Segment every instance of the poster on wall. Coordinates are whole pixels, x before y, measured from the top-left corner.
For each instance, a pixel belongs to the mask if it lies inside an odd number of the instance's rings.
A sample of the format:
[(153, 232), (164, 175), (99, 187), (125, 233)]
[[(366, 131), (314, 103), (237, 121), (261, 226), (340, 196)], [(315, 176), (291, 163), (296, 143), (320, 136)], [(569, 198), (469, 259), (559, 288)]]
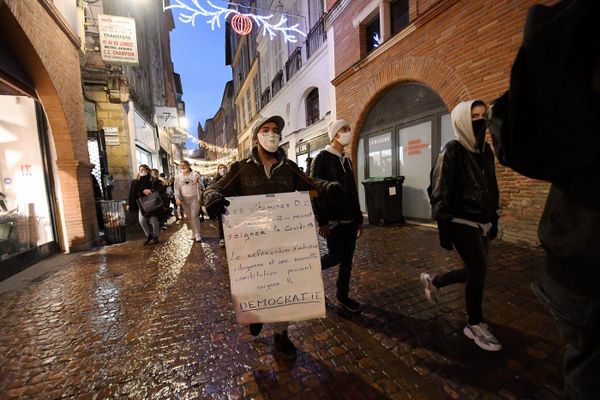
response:
[(135, 20), (132, 18), (100, 14), (98, 19), (101, 53), (102, 60), (108, 63), (129, 64), (138, 64), (138, 53), (136, 33)]
[(308, 192), (293, 192), (273, 195), (244, 196), (229, 198), (230, 203), (227, 214), (223, 216), (223, 222), (232, 297), (238, 323), (294, 321), (325, 317), (325, 301), (320, 261), (320, 254), (314, 217)]

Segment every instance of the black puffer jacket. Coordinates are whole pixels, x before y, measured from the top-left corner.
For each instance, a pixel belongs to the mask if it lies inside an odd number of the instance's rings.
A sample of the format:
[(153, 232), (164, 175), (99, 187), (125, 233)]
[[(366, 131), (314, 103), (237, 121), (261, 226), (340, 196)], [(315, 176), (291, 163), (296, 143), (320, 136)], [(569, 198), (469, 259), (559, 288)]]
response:
[(448, 220), (454, 217), (481, 223), (497, 222), (497, 211), (499, 207), (499, 193), (495, 173), (494, 157), (490, 146), (486, 144), (482, 154), (470, 152), (456, 140), (448, 142), (437, 159), (431, 174), (430, 198), (432, 207), (437, 219)]
[(358, 194), (351, 162), (349, 158), (339, 156), (327, 150), (323, 150), (316, 157), (312, 164), (310, 173), (311, 177), (322, 179), (329, 181), (335, 181), (340, 183), (343, 189), (343, 196), (332, 198), (326, 195), (320, 197), (314, 201), (314, 205), (318, 222), (320, 226), (328, 224), (329, 221), (340, 221), (342, 220), (353, 221), (358, 224), (362, 224), (362, 215), (358, 198)]
[(319, 193), (323, 193), (328, 182), (309, 178), (300, 170), (296, 164), (286, 158), (284, 151), (280, 148), (277, 154), (279, 162), (272, 167), (270, 178), (266, 173), (264, 167), (260, 162), (257, 153), (257, 149), (255, 146), (252, 157), (233, 163), (225, 176), (208, 187), (203, 193), (202, 199), (205, 206), (211, 203), (216, 191), (218, 197), (257, 195), (262, 194), (317, 190)]

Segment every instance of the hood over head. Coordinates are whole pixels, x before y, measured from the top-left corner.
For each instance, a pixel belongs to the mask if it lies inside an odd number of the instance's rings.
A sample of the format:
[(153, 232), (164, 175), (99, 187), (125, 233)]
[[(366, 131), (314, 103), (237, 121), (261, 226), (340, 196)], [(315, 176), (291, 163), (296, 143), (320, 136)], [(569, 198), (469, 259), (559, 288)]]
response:
[(478, 153), (477, 142), (473, 128), (471, 116), (471, 109), (474, 102), (479, 101), (476, 99), (472, 100), (464, 101), (455, 106), (451, 113), (451, 119), (455, 137), (461, 145), (471, 152)]

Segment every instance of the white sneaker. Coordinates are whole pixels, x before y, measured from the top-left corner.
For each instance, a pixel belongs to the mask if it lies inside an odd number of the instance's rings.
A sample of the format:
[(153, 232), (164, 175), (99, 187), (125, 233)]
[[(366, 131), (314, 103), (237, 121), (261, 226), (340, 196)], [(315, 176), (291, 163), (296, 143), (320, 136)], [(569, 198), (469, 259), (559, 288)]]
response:
[(220, 239), (219, 244), (220, 247), (223, 248), (225, 247), (225, 243), (224, 239)]
[(199, 235), (195, 237), (195, 242), (201, 242), (202, 240), (201, 236)]
[(476, 344), (481, 348), (488, 351), (498, 351), (502, 349), (502, 346), (489, 329), (488, 325), (484, 323), (474, 324), (476, 325), (471, 325), (467, 323), (464, 329), (463, 328), (463, 333), (469, 338), (475, 341)]
[(420, 273), (420, 281), (424, 288), (424, 292), (427, 299), (431, 304), (437, 304), (439, 300), (439, 289), (433, 285), (433, 280), (436, 275), (431, 275), (427, 273)]

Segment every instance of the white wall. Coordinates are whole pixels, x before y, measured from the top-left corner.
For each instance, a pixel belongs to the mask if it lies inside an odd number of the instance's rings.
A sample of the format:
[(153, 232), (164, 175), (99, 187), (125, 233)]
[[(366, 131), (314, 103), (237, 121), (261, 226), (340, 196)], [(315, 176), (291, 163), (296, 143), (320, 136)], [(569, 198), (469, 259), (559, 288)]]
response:
[[(323, 131), (323, 124), (316, 123), (306, 129), (305, 108), (305, 97), (315, 86), (319, 91), (319, 118), (323, 119), (330, 110), (330, 90), (329, 71), (328, 48), (327, 43), (323, 43), (316, 53), (307, 62), (305, 61), (301, 68), (283, 87), (277, 94), (261, 111), (262, 116), (280, 115), (284, 118), (286, 125), (284, 130), (283, 141), (290, 141), (290, 150), (292, 150), (292, 141), (310, 137), (316, 133), (314, 129), (318, 126), (319, 132)], [(293, 132), (303, 130), (296, 138), (287, 137)], [(289, 113), (287, 112), (289, 103)]]

